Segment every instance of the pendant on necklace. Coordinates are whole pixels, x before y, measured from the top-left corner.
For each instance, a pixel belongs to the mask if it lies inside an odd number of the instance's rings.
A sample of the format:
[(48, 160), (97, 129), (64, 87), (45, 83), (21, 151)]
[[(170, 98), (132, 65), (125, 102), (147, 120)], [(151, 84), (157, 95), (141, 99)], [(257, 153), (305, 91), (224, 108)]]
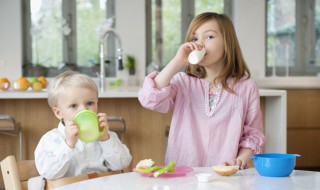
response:
[(221, 93), (222, 87), (221, 83), (218, 83), (217, 86), (217, 92), (215, 94), (212, 105), (210, 107), (210, 101), (209, 103), (210, 97), (209, 99), (210, 88), (209, 84), (206, 83), (205, 86), (205, 111), (208, 116), (212, 116), (214, 113), (218, 103), (220, 99), (220, 95)]

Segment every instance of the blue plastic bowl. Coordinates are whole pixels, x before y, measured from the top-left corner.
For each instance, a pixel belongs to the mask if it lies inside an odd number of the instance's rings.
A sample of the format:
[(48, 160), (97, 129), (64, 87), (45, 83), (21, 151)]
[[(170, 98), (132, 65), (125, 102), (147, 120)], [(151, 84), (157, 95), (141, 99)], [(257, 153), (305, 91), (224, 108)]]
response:
[(294, 169), (296, 161), (296, 157), (301, 156), (297, 154), (291, 154), (271, 153), (265, 153), (263, 154), (255, 154), (254, 156), (250, 156), (250, 158), (253, 158), (254, 164), (255, 167), (257, 171), (261, 176), (274, 177), (286, 177), (290, 175)]

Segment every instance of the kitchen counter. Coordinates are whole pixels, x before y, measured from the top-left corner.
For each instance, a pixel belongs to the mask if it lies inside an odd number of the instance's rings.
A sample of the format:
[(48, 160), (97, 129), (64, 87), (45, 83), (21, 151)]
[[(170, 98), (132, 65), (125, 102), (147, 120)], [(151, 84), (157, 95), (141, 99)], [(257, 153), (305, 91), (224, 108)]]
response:
[[(138, 96), (138, 92), (140, 88), (139, 86), (128, 86), (124, 87), (111, 87), (107, 88), (106, 92), (103, 93), (99, 92), (99, 98), (137, 98)], [(42, 99), (47, 98), (48, 92), (47, 94), (47, 89), (45, 89), (39, 92), (35, 92), (30, 89), (26, 91), (16, 91), (12, 90), (6, 91), (0, 91), (0, 99)]]
[[(99, 92), (99, 97), (102, 98), (137, 98), (138, 96), (138, 92), (141, 87), (139, 86), (126, 86), (124, 87), (111, 87), (107, 88), (106, 92), (102, 93)], [(0, 91), (0, 99), (40, 99), (47, 98), (47, 89), (45, 89), (39, 92), (35, 92), (30, 89), (26, 91), (16, 91), (12, 90), (6, 91)], [(259, 92), (261, 96), (269, 96), (267, 97), (274, 96), (280, 96), (286, 91), (280, 90), (264, 89), (260, 89)]]
[[(260, 95), (264, 100), (264, 122), (265, 132), (268, 142), (265, 148), (265, 152), (277, 152), (286, 153), (287, 149), (287, 99), (287, 95), (286, 91), (282, 90), (259, 89)], [(138, 96), (139, 86), (132, 86), (128, 87), (119, 87), (117, 88), (113, 87), (107, 88), (107, 92), (99, 94), (99, 98), (107, 101), (110, 99), (115, 98), (119, 99), (119, 98), (136, 100)], [(47, 99), (47, 91), (36, 92), (30, 91), (23, 92), (13, 91), (9, 91), (5, 92), (0, 92), (0, 99)]]

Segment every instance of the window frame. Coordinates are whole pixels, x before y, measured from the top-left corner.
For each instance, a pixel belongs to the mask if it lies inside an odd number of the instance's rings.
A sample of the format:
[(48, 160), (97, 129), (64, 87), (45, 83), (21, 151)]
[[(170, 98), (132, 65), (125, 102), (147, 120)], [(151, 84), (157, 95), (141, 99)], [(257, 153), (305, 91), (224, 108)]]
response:
[[(185, 37), (189, 26), (191, 22), (195, 15), (195, 0), (181, 0), (181, 43), (185, 42)], [(147, 69), (148, 67), (152, 62), (153, 61), (152, 48), (152, 1), (146, 1), (146, 54), (146, 65)], [(228, 15), (231, 20), (235, 20), (233, 18), (234, 4), (234, 0), (224, 0), (224, 14)], [(166, 65), (160, 65), (159, 68), (160, 68)], [(148, 74), (147, 71), (146, 69), (146, 74)]]
[[(63, 54), (61, 66), (65, 63), (71, 69), (77, 66), (77, 11), (77, 5), (76, 0), (61, 0), (61, 9), (63, 18), (67, 19), (70, 28), (72, 32), (68, 36), (66, 39), (62, 39), (62, 56)], [(33, 68), (32, 59), (32, 37), (29, 32), (31, 25), (31, 21), (30, 0), (22, 1), (23, 25), (23, 57), (22, 70), (23, 76), (29, 75), (27, 69)], [(110, 18), (115, 16), (115, 0), (106, 0), (106, 19)], [(107, 44), (107, 50), (106, 54), (111, 55), (115, 54), (115, 41), (112, 36)], [(59, 65), (58, 67), (48, 67), (48, 70), (53, 69), (58, 69)], [(117, 72), (115, 71), (110, 75), (113, 75)], [(115, 24), (111, 27), (115, 28)]]
[[(291, 77), (308, 76), (312, 77), (317, 75), (313, 72), (320, 72), (320, 64), (316, 64), (316, 53), (315, 55), (316, 48), (315, 44), (317, 39), (315, 34), (316, 30), (315, 21), (314, 23), (315, 15), (315, 0), (310, 1), (300, 0), (295, 0), (295, 18), (296, 22), (295, 31), (295, 46), (294, 53), (296, 56), (294, 59), (294, 66), (289, 65), (289, 69), (288, 76)], [(273, 72), (273, 67), (268, 67), (268, 43), (266, 43), (266, 66), (265, 77), (271, 77)], [(275, 76), (286, 76), (286, 66), (277, 66), (275, 69)], [(266, 21), (268, 18), (267, 13), (269, 12), (266, 9)], [(268, 38), (267, 30), (266, 33), (266, 42)], [(304, 51), (305, 47), (311, 51)], [(305, 24), (304, 20), (311, 21), (306, 23)], [(296, 75), (290, 75), (290, 73), (294, 73)], [(269, 28), (266, 25), (266, 30)], [(310, 9), (311, 6), (314, 9)], [(305, 35), (306, 33), (311, 35)], [(313, 61), (313, 64), (309, 63)], [(266, 5), (268, 3), (266, 0)]]

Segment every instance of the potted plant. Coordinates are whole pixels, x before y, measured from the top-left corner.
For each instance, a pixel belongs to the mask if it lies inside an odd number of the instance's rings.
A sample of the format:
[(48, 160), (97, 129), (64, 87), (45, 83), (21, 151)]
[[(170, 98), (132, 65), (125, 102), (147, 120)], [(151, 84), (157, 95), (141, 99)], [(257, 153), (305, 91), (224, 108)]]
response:
[(136, 61), (134, 56), (132, 55), (127, 55), (126, 60), (126, 65), (125, 63), (126, 69), (127, 67), (129, 71), (129, 75), (134, 75), (135, 73), (135, 67)]

